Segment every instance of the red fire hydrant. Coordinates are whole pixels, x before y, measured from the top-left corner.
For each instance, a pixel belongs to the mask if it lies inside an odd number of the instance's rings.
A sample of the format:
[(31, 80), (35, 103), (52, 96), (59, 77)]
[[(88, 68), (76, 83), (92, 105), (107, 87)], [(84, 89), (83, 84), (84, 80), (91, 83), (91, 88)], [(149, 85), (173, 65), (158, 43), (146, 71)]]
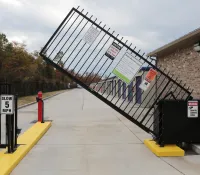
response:
[(40, 90), (38, 93), (38, 97), (36, 97), (36, 99), (38, 103), (38, 122), (39, 122), (43, 123), (44, 121), (44, 119), (43, 116), (44, 118), (43, 114), (44, 116), (43, 112), (44, 108), (43, 110), (44, 105), (43, 107), (42, 93)]

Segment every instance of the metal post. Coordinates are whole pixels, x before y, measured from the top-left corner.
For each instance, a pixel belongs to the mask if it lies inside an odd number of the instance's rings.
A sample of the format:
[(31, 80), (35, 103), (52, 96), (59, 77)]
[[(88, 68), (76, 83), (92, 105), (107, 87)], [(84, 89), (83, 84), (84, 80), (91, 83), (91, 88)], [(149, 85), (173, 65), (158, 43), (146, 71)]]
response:
[(38, 103), (38, 122), (42, 122), (42, 117), (43, 113), (42, 115), (43, 112), (43, 108), (42, 110), (43, 105), (41, 99), (42, 101), (42, 93), (40, 90), (38, 93), (38, 100), (39, 98)]
[(0, 115), (0, 146), (1, 144), (1, 113)]
[(38, 97), (36, 97), (36, 101), (38, 102), (38, 122), (44, 123), (44, 103), (42, 97), (42, 92), (40, 92), (42, 91), (38, 92)]
[(8, 153), (11, 153), (11, 120), (9, 119), (11, 119), (10, 115), (6, 115), (6, 131), (7, 139), (7, 143), (6, 143), (8, 147)]
[(18, 127), (18, 97), (16, 94), (15, 99), (15, 147), (17, 147), (17, 141)]
[(11, 127), (10, 125), (10, 130), (11, 144), (10, 142), (11, 146), (10, 144), (11, 150), (11, 152), (14, 152), (14, 143), (15, 145), (14, 138), (15, 140), (14, 134), (15, 130), (14, 129), (14, 114), (13, 114), (11, 115), (10, 116), (10, 121)]

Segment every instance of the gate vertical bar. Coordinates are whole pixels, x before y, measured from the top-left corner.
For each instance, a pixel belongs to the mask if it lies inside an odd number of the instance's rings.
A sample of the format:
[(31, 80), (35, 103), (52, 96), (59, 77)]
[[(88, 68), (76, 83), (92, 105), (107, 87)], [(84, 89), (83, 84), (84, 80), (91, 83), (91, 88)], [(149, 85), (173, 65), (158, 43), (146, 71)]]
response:
[(15, 99), (15, 147), (17, 147), (17, 141), (18, 127), (18, 97), (16, 94)]

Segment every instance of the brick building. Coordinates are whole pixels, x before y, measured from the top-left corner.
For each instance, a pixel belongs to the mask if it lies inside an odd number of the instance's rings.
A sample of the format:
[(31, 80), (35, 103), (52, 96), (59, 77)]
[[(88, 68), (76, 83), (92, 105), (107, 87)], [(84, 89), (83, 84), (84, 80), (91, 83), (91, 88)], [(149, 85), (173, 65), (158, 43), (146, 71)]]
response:
[(165, 68), (178, 77), (189, 86), (193, 89), (194, 89), (193, 94), (192, 94), (194, 98), (200, 98), (200, 28), (197, 29), (172, 42), (157, 49), (156, 50), (149, 53), (148, 56), (155, 57), (156, 57), (157, 62), (156, 64)]

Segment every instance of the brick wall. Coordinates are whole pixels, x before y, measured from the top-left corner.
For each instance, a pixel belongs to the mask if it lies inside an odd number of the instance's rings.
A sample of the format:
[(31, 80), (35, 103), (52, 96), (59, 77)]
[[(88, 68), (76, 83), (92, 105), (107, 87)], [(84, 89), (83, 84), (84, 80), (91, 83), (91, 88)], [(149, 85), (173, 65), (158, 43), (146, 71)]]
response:
[(192, 94), (194, 98), (199, 98), (200, 100), (200, 53), (194, 51), (192, 47), (184, 49), (180, 50), (179, 50), (169, 55), (161, 57), (158, 57), (158, 63), (157, 61), (158, 66), (162, 66), (162, 67), (166, 68), (177, 77), (185, 83), (186, 83), (187, 87), (189, 86), (194, 90), (193, 94)]

